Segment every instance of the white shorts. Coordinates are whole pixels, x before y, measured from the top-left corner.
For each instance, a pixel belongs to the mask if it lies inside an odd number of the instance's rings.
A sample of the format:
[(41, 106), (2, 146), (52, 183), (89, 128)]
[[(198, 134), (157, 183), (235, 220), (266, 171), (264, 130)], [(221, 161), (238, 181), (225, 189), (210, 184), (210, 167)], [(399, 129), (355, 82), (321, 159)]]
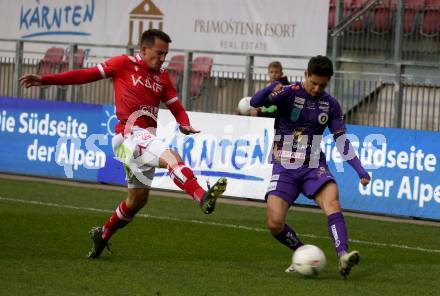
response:
[(159, 167), (159, 159), (165, 150), (169, 149), (165, 143), (147, 130), (137, 127), (133, 127), (132, 133), (124, 136), (121, 134), (116, 134), (112, 140), (112, 145), (113, 151), (119, 161), (123, 162), (128, 188), (150, 188), (154, 175), (155, 167)]

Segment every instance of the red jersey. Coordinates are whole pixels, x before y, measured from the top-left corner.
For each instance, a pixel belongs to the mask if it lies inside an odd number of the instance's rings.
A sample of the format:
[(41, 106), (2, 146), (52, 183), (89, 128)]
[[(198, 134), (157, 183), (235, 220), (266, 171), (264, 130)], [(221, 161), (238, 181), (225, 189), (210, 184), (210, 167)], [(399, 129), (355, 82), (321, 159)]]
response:
[(138, 54), (133, 57), (124, 55), (114, 57), (97, 66), (103, 78), (112, 78), (114, 86), (116, 111), (116, 115), (119, 121), (115, 129), (118, 134), (123, 131), (126, 121), (132, 113), (140, 110), (150, 112), (155, 117), (144, 115), (136, 119), (135, 124), (142, 128), (157, 127), (157, 118), (159, 107), (161, 101), (169, 105), (178, 100), (176, 92), (167, 72), (161, 69), (159, 72), (150, 70)]
[(116, 111), (116, 115), (119, 121), (115, 128), (115, 133), (123, 133), (125, 128), (125, 124), (132, 113), (138, 111), (144, 111), (144, 115), (137, 118), (133, 124), (142, 128), (157, 127), (157, 118), (160, 101), (164, 102), (171, 111), (179, 124), (183, 126), (189, 126), (190, 124), (188, 117), (183, 107), (177, 97), (176, 92), (167, 72), (163, 70), (158, 71), (150, 70), (138, 53), (135, 57), (124, 55), (114, 57), (94, 67), (86, 69), (78, 69), (58, 74), (46, 75), (42, 77), (42, 84), (79, 84), (91, 82), (105, 78), (112, 78), (114, 86)]

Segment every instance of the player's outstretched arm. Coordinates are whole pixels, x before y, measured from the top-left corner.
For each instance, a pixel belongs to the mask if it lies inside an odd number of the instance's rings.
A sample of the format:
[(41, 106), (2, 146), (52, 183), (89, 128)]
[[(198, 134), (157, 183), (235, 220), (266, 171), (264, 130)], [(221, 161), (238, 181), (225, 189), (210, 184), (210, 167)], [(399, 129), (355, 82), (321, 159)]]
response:
[(34, 86), (38, 86), (42, 85), (41, 77), (40, 75), (30, 74), (26, 74), (28, 75), (23, 75), (23, 76), (19, 78), (20, 84), (26, 88), (28, 88)]
[(371, 177), (363, 167), (361, 161), (356, 155), (355, 150), (347, 136), (346, 131), (345, 123), (344, 123), (342, 110), (339, 104), (336, 100), (335, 102), (331, 104), (331, 118), (328, 126), (333, 137), (336, 142), (336, 146), (343, 159), (347, 161), (357, 173), (360, 179), (360, 183), (365, 186), (370, 182)]
[(354, 148), (344, 132), (334, 133), (333, 136), (336, 142), (336, 146), (343, 159), (347, 161), (357, 173), (360, 179), (361, 184), (365, 186), (369, 183), (371, 178), (367, 172), (363, 167), (360, 160), (355, 153)]
[(98, 68), (99, 67), (91, 67), (93, 68), (77, 69), (68, 71), (61, 73), (56, 74), (44, 75), (43, 76), (30, 74), (22, 76), (19, 80), (23, 86), (27, 87), (45, 85), (65, 85), (82, 84), (96, 81), (104, 78)]
[(179, 129), (182, 133), (186, 135), (199, 133), (200, 131), (193, 128), (190, 123), (189, 118), (183, 106), (176, 96), (175, 98), (171, 99), (172, 103), (167, 104), (167, 106), (175, 118), (177, 122), (179, 125)]

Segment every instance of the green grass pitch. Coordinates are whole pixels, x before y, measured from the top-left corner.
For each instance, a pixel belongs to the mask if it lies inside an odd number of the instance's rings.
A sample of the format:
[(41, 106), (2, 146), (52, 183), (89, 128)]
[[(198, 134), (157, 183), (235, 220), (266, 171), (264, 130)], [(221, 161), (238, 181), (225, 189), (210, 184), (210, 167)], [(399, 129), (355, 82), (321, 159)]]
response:
[(273, 239), (265, 229), (265, 208), (219, 203), (213, 215), (204, 215), (192, 200), (167, 197), (151, 196), (149, 204), (131, 224), (117, 233), (111, 240), (113, 255), (106, 250), (97, 261), (86, 258), (91, 245), (87, 231), (93, 226), (102, 224), (124, 196), (124, 192), (65, 186), (46, 183), (0, 179), (0, 295), (159, 295), (164, 296), (187, 295), (195, 296), (202, 295), (308, 295), (440, 295), (440, 227), (370, 220), (362, 218), (346, 217), (351, 240), (350, 247), (361, 252), (361, 264), (354, 268), (346, 281), (338, 274), (334, 249), (327, 233), (326, 220), (323, 214), (295, 211), (289, 213), (288, 220), (305, 242), (321, 246), (327, 257), (327, 266), (317, 278), (304, 278), (296, 274), (287, 274), (283, 271), (290, 264), (291, 252)]

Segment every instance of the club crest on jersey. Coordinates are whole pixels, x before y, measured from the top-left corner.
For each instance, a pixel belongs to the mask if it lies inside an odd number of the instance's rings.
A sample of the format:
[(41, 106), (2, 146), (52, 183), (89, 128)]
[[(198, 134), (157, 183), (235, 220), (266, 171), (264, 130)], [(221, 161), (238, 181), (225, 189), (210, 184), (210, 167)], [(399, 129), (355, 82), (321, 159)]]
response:
[(323, 125), (326, 124), (329, 118), (327, 117), (329, 117), (327, 113), (320, 113), (318, 116), (318, 122)]
[(327, 175), (328, 173), (327, 169), (324, 167), (319, 167), (319, 170), (317, 172), (317, 176), (320, 177), (324, 175)]

